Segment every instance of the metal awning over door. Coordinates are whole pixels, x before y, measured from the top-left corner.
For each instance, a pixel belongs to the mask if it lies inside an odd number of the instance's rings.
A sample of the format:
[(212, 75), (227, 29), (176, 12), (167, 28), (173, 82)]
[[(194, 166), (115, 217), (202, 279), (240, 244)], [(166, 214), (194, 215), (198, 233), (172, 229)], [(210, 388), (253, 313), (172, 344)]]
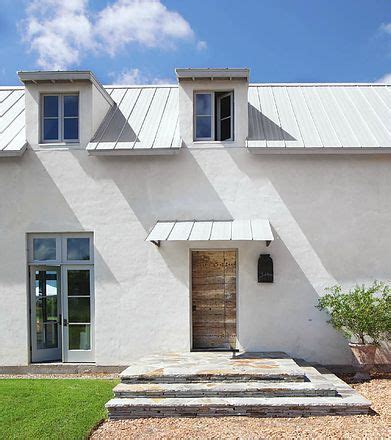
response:
[(158, 221), (153, 228), (145, 240), (150, 241), (159, 246), (161, 241), (266, 241), (268, 243), (274, 239), (270, 224), (267, 219), (257, 219), (243, 220), (236, 219), (223, 221), (217, 220), (200, 220), (178, 221)]

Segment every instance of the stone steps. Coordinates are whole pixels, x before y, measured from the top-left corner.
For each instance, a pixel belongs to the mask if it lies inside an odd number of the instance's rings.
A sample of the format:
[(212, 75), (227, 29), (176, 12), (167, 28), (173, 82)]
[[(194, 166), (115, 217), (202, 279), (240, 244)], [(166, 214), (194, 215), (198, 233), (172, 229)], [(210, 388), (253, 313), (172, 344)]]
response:
[(370, 402), (352, 395), (350, 398), (330, 397), (268, 397), (224, 398), (141, 398), (116, 398), (109, 401), (106, 405), (111, 420), (151, 417), (209, 417), (232, 416), (267, 417), (285, 417), (368, 414)]
[(110, 419), (121, 419), (151, 417), (209, 417), (232, 416), (270, 417), (280, 417), (369, 414), (370, 403), (344, 382), (326, 370), (303, 363), (299, 366), (294, 360), (284, 353), (248, 353), (232, 356), (222, 353), (171, 353), (141, 359), (127, 368), (121, 375), (121, 383), (114, 388), (115, 397), (106, 404)]
[(334, 387), (328, 383), (315, 385), (309, 382), (228, 382), (223, 382), (174, 383), (156, 383), (134, 384), (120, 383), (113, 389), (115, 397), (120, 398), (187, 398), (210, 397), (291, 397), (314, 397), (321, 396), (334, 397), (337, 393)]
[(129, 384), (152, 383), (181, 383), (183, 384), (205, 382), (243, 382), (247, 383), (252, 382), (260, 382), (264, 381), (271, 382), (305, 382), (305, 375), (301, 372), (295, 372), (277, 373), (269, 372), (243, 373), (211, 372), (188, 374), (152, 374), (150, 373), (145, 375), (129, 374), (125, 371), (120, 376), (121, 382)]

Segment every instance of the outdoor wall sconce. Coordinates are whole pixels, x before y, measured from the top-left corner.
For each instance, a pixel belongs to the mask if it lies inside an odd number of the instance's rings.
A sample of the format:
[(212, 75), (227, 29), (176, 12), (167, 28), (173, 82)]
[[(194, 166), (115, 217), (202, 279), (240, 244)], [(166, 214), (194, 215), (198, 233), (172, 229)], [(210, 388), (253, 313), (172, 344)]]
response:
[(260, 254), (258, 261), (258, 283), (273, 283), (274, 274), (273, 273), (273, 261), (269, 254)]

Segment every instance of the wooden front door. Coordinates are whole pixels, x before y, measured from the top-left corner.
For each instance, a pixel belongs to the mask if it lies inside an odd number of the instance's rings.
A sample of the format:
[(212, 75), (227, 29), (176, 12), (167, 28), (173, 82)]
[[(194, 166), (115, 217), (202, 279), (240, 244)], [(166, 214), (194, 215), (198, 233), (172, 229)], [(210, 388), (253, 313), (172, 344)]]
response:
[(234, 349), (236, 345), (236, 251), (229, 250), (223, 251), (207, 250), (209, 251), (192, 251), (192, 315), (193, 349)]

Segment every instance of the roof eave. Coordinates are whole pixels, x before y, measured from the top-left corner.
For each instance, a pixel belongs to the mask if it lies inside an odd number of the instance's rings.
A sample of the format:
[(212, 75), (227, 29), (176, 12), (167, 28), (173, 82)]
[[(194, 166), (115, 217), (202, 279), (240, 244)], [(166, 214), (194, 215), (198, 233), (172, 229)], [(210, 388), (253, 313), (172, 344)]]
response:
[(33, 83), (37, 85), (44, 83), (57, 83), (89, 82), (93, 84), (111, 106), (116, 104), (104, 87), (96, 78), (92, 71), (86, 71), (18, 71), (17, 73), (21, 82), (25, 84)]
[(196, 80), (200, 79), (225, 80), (242, 80), (249, 81), (249, 68), (176, 68), (175, 71), (178, 81), (183, 80)]
[(19, 157), (23, 155), (27, 148), (27, 142), (19, 149), (14, 149), (10, 150), (4, 149), (5, 150), (0, 150), (0, 157)]

